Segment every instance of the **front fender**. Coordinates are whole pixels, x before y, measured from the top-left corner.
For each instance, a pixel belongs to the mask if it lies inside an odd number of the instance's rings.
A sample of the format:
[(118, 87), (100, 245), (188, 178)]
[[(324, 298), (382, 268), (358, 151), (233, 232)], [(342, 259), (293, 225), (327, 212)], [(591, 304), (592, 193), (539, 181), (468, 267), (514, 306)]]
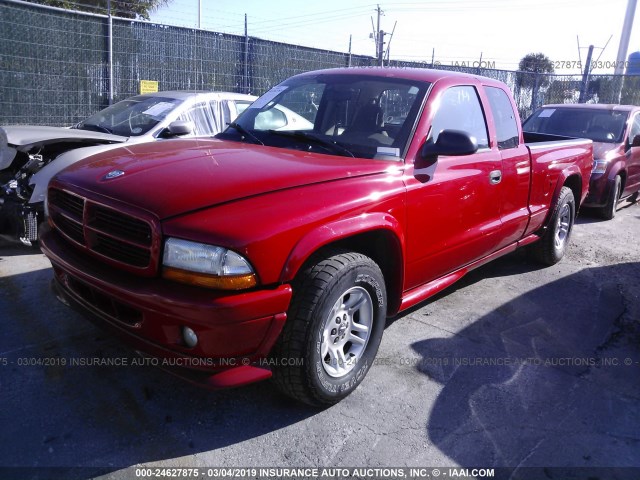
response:
[(3, 170), (9, 167), (12, 163), (16, 155), (17, 151), (14, 147), (9, 147), (7, 135), (4, 129), (0, 126), (0, 170)]
[[(284, 283), (291, 281), (311, 255), (327, 245), (362, 234), (378, 231), (386, 231), (395, 237), (401, 250), (401, 258), (405, 258), (405, 237), (399, 221), (389, 213), (381, 212), (373, 212), (371, 213), (364, 213), (354, 217), (338, 220), (318, 227), (306, 233), (297, 243), (289, 255), (280, 276), (280, 281)], [(399, 278), (403, 278), (402, 271)], [(397, 268), (402, 268), (401, 263)]]
[(613, 183), (616, 176), (622, 173), (621, 177), (623, 181), (623, 183), (626, 178), (626, 157), (618, 157), (611, 161), (607, 173), (607, 180), (610, 187)]

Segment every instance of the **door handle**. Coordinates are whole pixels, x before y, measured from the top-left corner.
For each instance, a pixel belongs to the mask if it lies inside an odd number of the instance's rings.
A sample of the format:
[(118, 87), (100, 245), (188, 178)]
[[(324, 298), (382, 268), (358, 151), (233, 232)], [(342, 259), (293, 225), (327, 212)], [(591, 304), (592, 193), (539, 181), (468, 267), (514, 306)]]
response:
[(500, 170), (494, 170), (489, 173), (489, 175), (490, 183), (494, 185), (501, 183), (502, 173)]

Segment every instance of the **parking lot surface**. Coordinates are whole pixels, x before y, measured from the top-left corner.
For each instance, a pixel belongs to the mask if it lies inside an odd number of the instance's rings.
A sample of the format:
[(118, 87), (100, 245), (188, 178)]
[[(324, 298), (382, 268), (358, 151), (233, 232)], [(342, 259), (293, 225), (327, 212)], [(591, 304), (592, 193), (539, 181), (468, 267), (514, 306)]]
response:
[[(574, 478), (587, 478), (593, 467), (614, 467), (615, 476), (599, 478), (632, 478), (633, 472), (622, 467), (640, 467), (640, 204), (623, 203), (615, 219), (606, 222), (582, 213), (576, 224), (567, 256), (554, 267), (542, 268), (530, 262), (524, 252), (517, 252), (478, 269), (441, 294), (389, 322), (376, 361), (360, 388), (338, 405), (322, 410), (306, 407), (281, 396), (269, 382), (232, 390), (214, 392), (194, 387), (151, 366), (136, 364), (137, 355), (54, 299), (49, 286), (52, 274), (49, 262), (40, 252), (4, 244), (0, 248), (0, 446), (0, 467), (25, 467), (22, 478), (133, 478), (129, 466), (146, 465), (173, 467), (302, 467), (414, 466), (509, 467), (510, 478), (526, 478), (527, 467), (568, 467)], [(111, 359), (112, 365), (102, 365), (99, 359)]]

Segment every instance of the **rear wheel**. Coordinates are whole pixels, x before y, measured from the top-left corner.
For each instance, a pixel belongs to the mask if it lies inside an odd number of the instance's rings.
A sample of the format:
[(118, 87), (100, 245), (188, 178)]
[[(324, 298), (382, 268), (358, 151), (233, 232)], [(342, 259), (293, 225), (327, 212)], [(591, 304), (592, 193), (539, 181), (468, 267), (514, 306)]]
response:
[(386, 292), (383, 276), (378, 266), (369, 257), (353, 252), (336, 252), (320, 259), (301, 273), (294, 284), (294, 296), (282, 334), (273, 352), (274, 380), (279, 389), (285, 394), (305, 403), (317, 406), (334, 404), (348, 395), (360, 384), (374, 360), (383, 333), (386, 316)]
[(609, 220), (615, 217), (617, 207), (621, 192), (622, 181), (620, 176), (616, 175), (613, 186), (610, 190), (606, 205), (600, 210), (600, 214), (603, 219)]
[(533, 244), (530, 249), (531, 253), (536, 260), (547, 265), (553, 265), (560, 261), (564, 255), (570, 236), (574, 222), (576, 209), (575, 202), (572, 190), (567, 187), (562, 187), (559, 197), (554, 207), (548, 228), (540, 240)]

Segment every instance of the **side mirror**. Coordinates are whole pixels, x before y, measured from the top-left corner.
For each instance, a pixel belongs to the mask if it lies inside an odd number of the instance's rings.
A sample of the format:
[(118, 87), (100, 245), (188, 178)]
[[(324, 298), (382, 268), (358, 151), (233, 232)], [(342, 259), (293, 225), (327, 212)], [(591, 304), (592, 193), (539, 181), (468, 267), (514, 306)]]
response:
[(421, 150), (421, 156), (426, 159), (433, 158), (440, 155), (455, 156), (469, 155), (477, 152), (478, 148), (477, 140), (466, 132), (452, 129), (445, 129), (439, 135), (435, 143), (430, 139), (424, 144)]
[(180, 120), (176, 120), (169, 124), (168, 129), (168, 133), (173, 136), (177, 136), (191, 134), (194, 130), (194, 126), (193, 122), (189, 121)]

